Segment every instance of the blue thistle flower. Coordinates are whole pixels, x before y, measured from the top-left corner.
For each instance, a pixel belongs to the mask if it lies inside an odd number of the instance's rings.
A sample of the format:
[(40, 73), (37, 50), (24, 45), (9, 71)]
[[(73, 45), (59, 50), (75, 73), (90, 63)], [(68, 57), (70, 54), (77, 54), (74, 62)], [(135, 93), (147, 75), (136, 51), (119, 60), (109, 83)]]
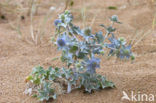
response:
[(132, 54), (131, 49), (131, 45), (129, 45), (125, 48), (125, 52), (124, 52), (127, 58), (131, 58), (130, 57)]
[(84, 31), (84, 35), (86, 36), (90, 36), (91, 34), (91, 28), (87, 27), (89, 28), (85, 28)]
[(59, 48), (64, 48), (67, 44), (67, 38), (65, 34), (63, 34), (60, 38), (59, 36), (56, 42), (56, 44), (57, 44)]
[(116, 15), (112, 15), (114, 16), (110, 17), (110, 20), (117, 23), (121, 24), (122, 23), (118, 21), (118, 16)]
[(109, 37), (109, 42), (110, 40), (111, 44), (106, 44), (107, 47), (110, 48), (110, 51), (108, 55), (114, 55), (115, 50), (119, 49), (120, 47), (120, 41), (119, 41), (113, 37), (111, 37), (110, 39)]
[(118, 16), (117, 15), (113, 15), (110, 19), (111, 21), (118, 22)]
[(112, 43), (107, 46), (109, 47), (110, 45), (110, 47), (115, 49), (120, 47), (120, 41), (119, 41), (113, 37), (108, 39), (110, 40), (109, 41)]
[(90, 60), (88, 60), (87, 65), (87, 72), (91, 73), (92, 74), (96, 73), (96, 68), (100, 68), (100, 59), (98, 58), (93, 58)]
[(61, 20), (57, 19), (54, 21), (54, 25), (56, 26), (60, 23), (62, 23)]
[(62, 47), (61, 48), (65, 46), (66, 45), (66, 41), (62, 38), (59, 38), (58, 37), (57, 42), (58, 47)]
[(116, 55), (121, 59), (124, 59), (126, 57), (128, 60), (132, 54), (131, 51), (131, 45), (129, 45), (126, 47), (121, 48), (119, 54)]
[(82, 35), (83, 37), (86, 41), (90, 40), (88, 39), (93, 37), (93, 36), (91, 32), (92, 32), (90, 27), (88, 27), (86, 28), (82, 31), (81, 37)]

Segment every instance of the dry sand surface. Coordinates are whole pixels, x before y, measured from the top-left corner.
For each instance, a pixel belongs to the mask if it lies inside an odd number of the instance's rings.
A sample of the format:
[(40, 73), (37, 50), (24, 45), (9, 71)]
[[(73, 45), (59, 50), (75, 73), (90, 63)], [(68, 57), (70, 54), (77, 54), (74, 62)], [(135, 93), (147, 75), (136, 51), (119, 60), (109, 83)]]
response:
[[(134, 102), (121, 101), (122, 91), (126, 91), (129, 95), (131, 91), (144, 93), (148, 94), (150, 93), (156, 95), (156, 30), (152, 29), (152, 21), (154, 16), (155, 8), (151, 1), (152, 0), (130, 0), (130, 4), (125, 0), (77, 0), (73, 8), (74, 12), (75, 18), (74, 22), (78, 25), (82, 26), (82, 20), (80, 17), (81, 13), (80, 11), (83, 5), (87, 8), (86, 13), (87, 19), (86, 24), (90, 24), (92, 19), (97, 15), (94, 23), (92, 27), (96, 32), (99, 28), (101, 29), (98, 25), (101, 23), (109, 24), (108, 16), (109, 17), (114, 14), (118, 15), (121, 22), (124, 22), (120, 25), (115, 25), (118, 29), (116, 35), (125, 37), (129, 41), (133, 39), (137, 31), (142, 35), (137, 38), (138, 41), (146, 32), (147, 34), (139, 43), (134, 46), (133, 51), (135, 53), (136, 59), (133, 63), (129, 61), (118, 61), (114, 58), (108, 59), (102, 56), (101, 68), (97, 72), (101, 74), (106, 76), (107, 78), (115, 83), (116, 87), (115, 89), (107, 90), (97, 91), (92, 94), (84, 94), (83, 91), (76, 90), (69, 94), (62, 95), (58, 97), (57, 101), (52, 101), (52, 103), (132, 103)], [(9, 24), (10, 14), (8, 14), (7, 20), (0, 20), (0, 103), (38, 103), (38, 101), (28, 96), (23, 94), (26, 84), (24, 81), (26, 76), (31, 72), (33, 67), (37, 65), (45, 66), (45, 68), (51, 65), (54, 66), (58, 65), (63, 66), (59, 60), (51, 61), (53, 57), (58, 57), (61, 52), (57, 52), (57, 48), (50, 42), (50, 38), (54, 33), (54, 29), (53, 22), (59, 12), (55, 12), (55, 16), (50, 20), (47, 25), (45, 34), (42, 38), (41, 42), (38, 43), (38, 45), (34, 45), (31, 40), (29, 26), (30, 25), (29, 21), (30, 21), (29, 17), (22, 21), (21, 27), (23, 35), (19, 39), (19, 36), (15, 30), (11, 29)], [(45, 3), (43, 8), (35, 18), (36, 25), (37, 25), (45, 13), (43, 12), (47, 10), (46, 5), (51, 5), (47, 3)], [(119, 10), (110, 10), (106, 8), (109, 6), (117, 6)], [(61, 5), (58, 1), (57, 9)], [(139, 103), (145, 103), (143, 102), (136, 102)], [(156, 101), (152, 103), (156, 103)]]

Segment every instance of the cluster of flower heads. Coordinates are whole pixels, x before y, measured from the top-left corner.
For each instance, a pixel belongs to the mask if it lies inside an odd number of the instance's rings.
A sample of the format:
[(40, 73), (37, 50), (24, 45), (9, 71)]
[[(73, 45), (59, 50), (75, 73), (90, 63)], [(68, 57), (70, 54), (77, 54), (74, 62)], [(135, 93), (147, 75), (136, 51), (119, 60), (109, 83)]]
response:
[(118, 58), (123, 59), (128, 58), (126, 59), (132, 58), (130, 59), (134, 60), (134, 57), (131, 51), (131, 45), (126, 46), (126, 44), (125, 46), (126, 42), (124, 38), (114, 39), (116, 38), (111, 37), (110, 39), (109, 37), (109, 42), (110, 40), (111, 44), (106, 44), (106, 47), (110, 48), (109, 56), (110, 55), (116, 55)]
[[(54, 21), (54, 25), (56, 26), (56, 36), (57, 38), (56, 43), (58, 47), (59, 50), (62, 50), (62, 58), (61, 56), (62, 61), (67, 62), (68, 66), (73, 65), (75, 65), (78, 61), (78, 63), (81, 62), (80, 64), (83, 66), (80, 66), (86, 69), (86, 72), (93, 73), (91, 74), (96, 73), (96, 68), (99, 68), (100, 66), (100, 59), (95, 57), (96, 54), (101, 55), (105, 54), (104, 53), (104, 49), (109, 47), (110, 51), (108, 55), (111, 56), (116, 55), (117, 58), (124, 59), (130, 59), (128, 58), (134, 59), (134, 57), (131, 51), (131, 45), (126, 46), (126, 42), (124, 38), (122, 38), (116, 39), (114, 33), (115, 30), (117, 29), (113, 27), (114, 22), (115, 23), (119, 23), (120, 24), (122, 23), (118, 21), (118, 17), (115, 15), (113, 15), (110, 19), (112, 23), (110, 27), (109, 25), (108, 27), (102, 24), (101, 26), (105, 28), (107, 32), (104, 36), (102, 31), (96, 32), (98, 33), (93, 34), (91, 28), (89, 27), (86, 28), (81, 30), (80, 28), (76, 26), (72, 23), (73, 17), (69, 11), (64, 11), (66, 12), (58, 16), (60, 18)], [(111, 43), (106, 43), (105, 40), (107, 39), (107, 37), (110, 42)]]

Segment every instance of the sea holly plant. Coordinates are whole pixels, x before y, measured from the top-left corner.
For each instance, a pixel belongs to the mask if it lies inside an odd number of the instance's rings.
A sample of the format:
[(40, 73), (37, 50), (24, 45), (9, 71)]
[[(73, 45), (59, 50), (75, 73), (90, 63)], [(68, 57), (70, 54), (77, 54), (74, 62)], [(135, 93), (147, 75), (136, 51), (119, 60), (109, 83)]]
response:
[[(116, 23), (121, 24), (121, 23), (116, 15), (110, 17), (110, 21), (112, 22), (110, 26), (106, 26), (102, 24), (100, 26), (107, 30), (105, 35), (102, 31), (99, 31), (95, 33), (93, 33), (91, 27), (87, 27), (83, 29), (73, 24), (73, 17), (69, 10), (64, 12), (65, 13), (60, 14), (58, 18), (54, 22), (54, 24), (56, 28), (55, 36), (52, 38), (52, 42), (57, 45), (58, 50), (63, 52), (60, 58), (61, 61), (67, 64), (67, 66), (65, 67), (50, 67), (47, 69), (43, 69), (43, 67), (39, 66), (35, 67), (32, 72), (26, 79), (26, 81), (28, 85), (28, 87), (25, 92), (37, 98), (42, 101), (46, 101), (52, 98), (52, 99), (56, 99), (57, 95), (59, 95), (65, 93), (69, 93), (73, 90), (79, 88), (84, 89), (85, 92), (91, 93), (95, 90), (100, 90), (106, 88), (114, 88), (115, 86), (113, 82), (109, 81), (103, 76), (99, 74), (96, 73), (97, 69), (100, 69), (100, 65), (101, 59), (98, 57), (107, 56), (116, 56), (116, 58), (118, 58), (122, 60), (130, 59), (134, 60), (134, 57), (131, 51), (131, 45), (127, 45), (126, 40), (122, 37), (118, 38), (117, 39), (115, 33), (116, 28), (113, 27), (113, 24)], [(108, 49), (110, 53), (106, 54), (105, 53), (106, 49)]]

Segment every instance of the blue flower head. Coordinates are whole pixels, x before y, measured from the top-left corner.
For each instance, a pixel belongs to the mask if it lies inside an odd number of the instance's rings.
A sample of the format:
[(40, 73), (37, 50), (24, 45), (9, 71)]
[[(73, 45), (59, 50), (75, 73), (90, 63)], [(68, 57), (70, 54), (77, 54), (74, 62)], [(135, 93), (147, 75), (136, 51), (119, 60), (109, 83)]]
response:
[(126, 57), (128, 60), (132, 54), (131, 51), (131, 45), (126, 46), (128, 47), (121, 48), (119, 54), (117, 55), (120, 59), (124, 59)]
[(66, 36), (64, 34), (62, 37), (58, 37), (57, 42), (56, 42), (59, 48), (64, 48), (65, 47), (67, 43)]
[(57, 45), (60, 47), (64, 47), (66, 45), (66, 41), (62, 38), (58, 38), (60, 39), (57, 39)]
[(56, 26), (60, 23), (62, 23), (61, 20), (57, 19), (54, 21), (54, 25)]
[(120, 47), (120, 43), (117, 39), (112, 37), (113, 38), (109, 38), (109, 41), (112, 43), (110, 44), (111, 48), (114, 48), (115, 49)]
[(118, 50), (119, 49), (121, 44), (120, 45), (120, 41), (113, 37), (112, 37), (108, 39), (110, 40), (109, 41), (112, 43), (110, 44), (105, 45), (109, 48), (110, 48), (110, 50), (109, 55), (113, 55), (115, 50)]
[(118, 22), (118, 16), (117, 15), (113, 15), (110, 19), (111, 21)]
[(98, 58), (93, 58), (90, 60), (88, 60), (87, 65), (87, 72), (92, 73), (90, 74), (94, 74), (96, 72), (96, 68), (100, 68), (100, 59)]
[(129, 58), (132, 54), (131, 49), (131, 45), (128, 45), (125, 49), (124, 53), (127, 58)]
[(91, 32), (92, 32), (90, 27), (88, 27), (83, 30), (81, 35), (82, 35), (84, 39), (88, 41), (90, 37), (91, 39), (93, 36)]
[(113, 15), (110, 19), (112, 21), (120, 24), (122, 23), (118, 21), (118, 16), (117, 15)]
[(89, 28), (85, 28), (84, 31), (84, 35), (86, 36), (90, 36), (91, 34), (91, 28), (87, 27)]

